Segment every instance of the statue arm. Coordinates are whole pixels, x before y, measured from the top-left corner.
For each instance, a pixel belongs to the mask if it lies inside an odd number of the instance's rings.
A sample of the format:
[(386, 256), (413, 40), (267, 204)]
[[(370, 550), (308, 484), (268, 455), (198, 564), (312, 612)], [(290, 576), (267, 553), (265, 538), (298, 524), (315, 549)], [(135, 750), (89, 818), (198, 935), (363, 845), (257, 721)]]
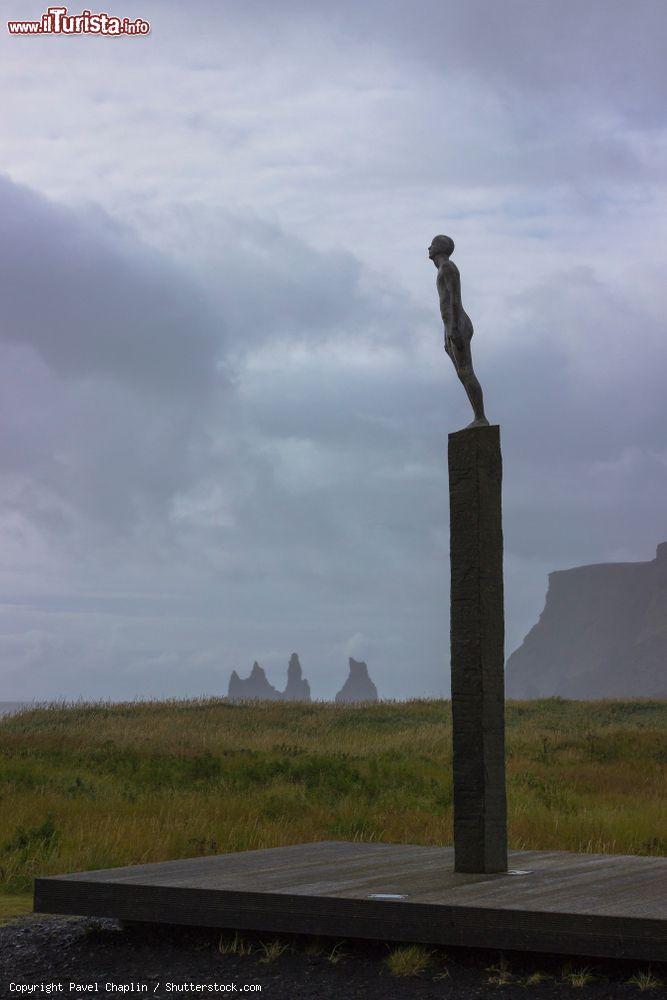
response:
[(461, 298), (460, 277), (457, 267), (451, 261), (447, 265), (441, 268), (440, 279), (440, 293), (441, 313), (446, 330), (445, 345), (446, 350), (450, 340), (458, 350), (462, 351), (464, 346), (461, 334), (461, 318), (462, 307)]

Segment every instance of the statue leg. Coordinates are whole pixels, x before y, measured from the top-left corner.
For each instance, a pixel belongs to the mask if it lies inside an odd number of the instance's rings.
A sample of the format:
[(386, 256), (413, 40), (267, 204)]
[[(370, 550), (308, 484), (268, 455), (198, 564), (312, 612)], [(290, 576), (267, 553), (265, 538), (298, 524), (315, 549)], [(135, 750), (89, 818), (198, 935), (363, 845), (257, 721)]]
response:
[(472, 425), (488, 425), (484, 410), (483, 395), (482, 388), (473, 370), (470, 343), (470, 338), (463, 341), (462, 350), (456, 352), (455, 364), (458, 376), (464, 388), (473, 409), (475, 419)]
[(485, 416), (483, 398), (483, 392), (480, 384), (471, 366), (470, 368), (461, 372), (459, 376), (473, 409), (475, 419), (474, 423), (485, 424), (489, 424)]

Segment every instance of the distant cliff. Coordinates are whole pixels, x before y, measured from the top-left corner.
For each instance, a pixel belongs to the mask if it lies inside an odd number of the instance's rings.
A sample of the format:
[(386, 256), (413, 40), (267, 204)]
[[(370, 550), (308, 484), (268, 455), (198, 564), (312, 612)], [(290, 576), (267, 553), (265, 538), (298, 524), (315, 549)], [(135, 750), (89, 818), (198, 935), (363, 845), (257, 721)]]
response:
[(371, 701), (378, 701), (378, 694), (375, 685), (369, 677), (367, 663), (349, 658), (349, 674), (343, 686), (335, 697), (336, 702)]
[(509, 698), (531, 698), (555, 695), (572, 698), (593, 699), (612, 697), (667, 697), (667, 541), (658, 546), (656, 558), (649, 562), (596, 564), (550, 573), (545, 607), (538, 621), (525, 638), (522, 644), (508, 659), (506, 667), (507, 691)]

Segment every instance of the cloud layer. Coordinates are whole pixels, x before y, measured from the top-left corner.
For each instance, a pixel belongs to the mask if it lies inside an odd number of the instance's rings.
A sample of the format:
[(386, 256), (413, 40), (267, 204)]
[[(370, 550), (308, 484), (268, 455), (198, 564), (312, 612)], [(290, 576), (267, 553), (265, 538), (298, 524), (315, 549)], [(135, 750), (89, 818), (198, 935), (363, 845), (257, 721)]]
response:
[(404, 3), (270, 5), (147, 3), (148, 39), (2, 39), (6, 175), (0, 178), (0, 244), (2, 431), (0, 666), (4, 699), (224, 693), (231, 668), (246, 672), (257, 658), (280, 685), (292, 650), (297, 650), (316, 697), (330, 697), (343, 682), (348, 655), (366, 659), (382, 696), (439, 695), (448, 692), (448, 523), (445, 435), (468, 421), (467, 403), (444, 351), (427, 243), (436, 231), (454, 235), (466, 309), (475, 322), (474, 358), (492, 419), (502, 424), (509, 653), (541, 611), (548, 571), (590, 561), (652, 558), (655, 544), (667, 537), (664, 497), (667, 488), (665, 288), (665, 129), (664, 4), (640, 0), (629, 25), (620, 3), (504, 3), (423, 3), (418, 10)]

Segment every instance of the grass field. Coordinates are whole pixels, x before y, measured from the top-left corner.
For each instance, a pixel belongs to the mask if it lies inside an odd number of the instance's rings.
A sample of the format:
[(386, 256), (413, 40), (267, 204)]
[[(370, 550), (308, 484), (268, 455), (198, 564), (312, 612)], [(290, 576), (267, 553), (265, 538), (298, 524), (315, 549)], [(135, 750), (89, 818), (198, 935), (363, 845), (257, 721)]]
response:
[[(444, 845), (452, 842), (451, 709), (449, 701), (425, 700), (359, 705), (264, 703), (239, 705), (212, 698), (208, 700), (109, 704), (64, 704), (30, 710), (0, 720), (0, 894), (16, 896), (30, 892), (33, 876), (328, 839)], [(652, 855), (667, 854), (667, 701), (579, 702), (549, 699), (507, 704), (509, 834), (511, 847)]]

